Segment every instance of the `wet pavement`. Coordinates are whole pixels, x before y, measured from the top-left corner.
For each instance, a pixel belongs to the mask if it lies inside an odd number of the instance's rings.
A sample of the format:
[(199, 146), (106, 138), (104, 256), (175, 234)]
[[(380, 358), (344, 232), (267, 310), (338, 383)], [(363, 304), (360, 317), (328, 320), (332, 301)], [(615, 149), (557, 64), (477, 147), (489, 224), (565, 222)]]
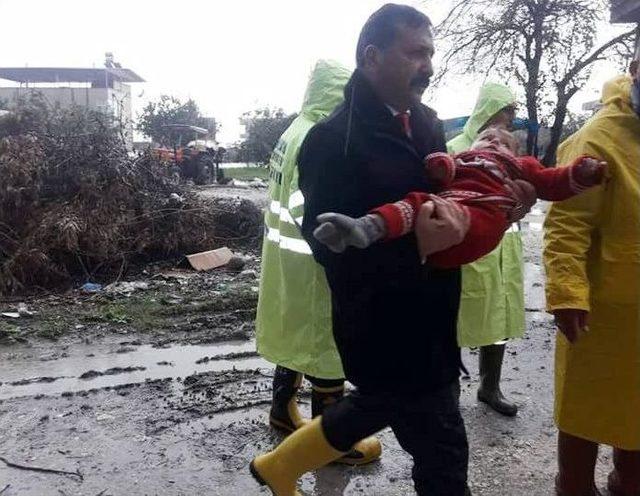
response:
[[(255, 307), (255, 275), (222, 273), (195, 277), (187, 284), (177, 281), (150, 287), (147, 295), (123, 297), (114, 301), (99, 296), (46, 303), (54, 310), (93, 317), (105, 305), (110, 305), (107, 324), (89, 319), (68, 321), (71, 330), (53, 342), (37, 337), (38, 320), (24, 326), (26, 338), (0, 347), (0, 457), (17, 464), (80, 473), (75, 475), (26, 471), (8, 467), (0, 460), (0, 492), (1, 496), (97, 495), (179, 495), (246, 496), (270, 494), (250, 477), (247, 466), (252, 457), (276, 444), (282, 438), (265, 423), (271, 394), (271, 367), (255, 355), (251, 321)], [(475, 400), (477, 384), (477, 350), (464, 350), (464, 360), (472, 376), (462, 378), (462, 410), (471, 443), (470, 484), (475, 496), (551, 496), (555, 469), (555, 430), (552, 419), (552, 366), (555, 332), (549, 315), (544, 312), (543, 276), (540, 259), (543, 206), (524, 221), (527, 323), (526, 339), (508, 344), (503, 375), (503, 392), (517, 402), (521, 410), (516, 418), (503, 418)], [(403, 496), (412, 494), (411, 463), (388, 429), (380, 434), (384, 449), (382, 460), (365, 467), (330, 466), (303, 478), (301, 488), (306, 495), (329, 496), (348, 495)], [(604, 450), (598, 474), (601, 485), (611, 459)], [(163, 317), (152, 321), (152, 332), (142, 325), (149, 321), (137, 317), (142, 314)], [(308, 389), (301, 396), (301, 409), (309, 415)], [(201, 294), (218, 303), (196, 300)]]

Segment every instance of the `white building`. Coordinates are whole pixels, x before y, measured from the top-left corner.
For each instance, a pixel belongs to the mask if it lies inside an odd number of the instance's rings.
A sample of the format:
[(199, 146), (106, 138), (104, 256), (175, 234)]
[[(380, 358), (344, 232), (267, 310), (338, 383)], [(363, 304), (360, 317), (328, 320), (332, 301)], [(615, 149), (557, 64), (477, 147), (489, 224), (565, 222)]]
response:
[(53, 105), (67, 106), (78, 105), (102, 111), (113, 116), (125, 126), (128, 144), (131, 148), (133, 137), (132, 109), (131, 100), (131, 88), (128, 83), (145, 82), (142, 78), (130, 70), (117, 67), (95, 68), (0, 68), (0, 81), (7, 80), (7, 85), (0, 86), (0, 99), (14, 102), (26, 93), (35, 91), (39, 92)]

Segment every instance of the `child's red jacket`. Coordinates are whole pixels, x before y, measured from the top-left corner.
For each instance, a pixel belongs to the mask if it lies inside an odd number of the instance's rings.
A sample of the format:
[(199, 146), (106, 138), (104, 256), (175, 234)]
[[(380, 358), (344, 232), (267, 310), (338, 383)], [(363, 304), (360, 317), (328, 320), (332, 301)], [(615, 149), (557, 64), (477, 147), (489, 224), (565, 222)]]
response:
[[(530, 156), (516, 157), (485, 150), (471, 150), (453, 156), (443, 153), (430, 154), (426, 160), (426, 172), (430, 177), (437, 176), (443, 187), (438, 196), (456, 201), (465, 206), (470, 214), (470, 228), (462, 243), (430, 256), (427, 261), (435, 267), (446, 268), (457, 267), (474, 261), (491, 252), (499, 243), (508, 226), (507, 213), (516, 203), (504, 185), (504, 178), (522, 179), (531, 183), (535, 188), (538, 198), (550, 201), (566, 200), (588, 188), (575, 181), (574, 169), (583, 157), (568, 167), (544, 168), (536, 158)], [(401, 201), (381, 206), (371, 211), (383, 216), (387, 229), (387, 239), (399, 238), (413, 230), (421, 205), (430, 199), (430, 193), (412, 192)], [(485, 164), (476, 164), (484, 160)]]

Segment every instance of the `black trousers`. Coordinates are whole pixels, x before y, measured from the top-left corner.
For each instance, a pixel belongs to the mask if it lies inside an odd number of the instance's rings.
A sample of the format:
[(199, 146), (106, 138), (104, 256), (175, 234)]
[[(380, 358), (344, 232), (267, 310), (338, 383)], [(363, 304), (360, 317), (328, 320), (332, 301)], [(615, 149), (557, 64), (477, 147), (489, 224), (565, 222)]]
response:
[(459, 383), (452, 384), (437, 391), (420, 394), (382, 394), (353, 392), (325, 410), (322, 419), (323, 431), (330, 444), (339, 451), (349, 451), (356, 442), (387, 427), (391, 427), (401, 447), (413, 457), (414, 463), (412, 474), (416, 491), (421, 496), (464, 496), (470, 494), (467, 485), (468, 447), (464, 423), (459, 411), (458, 399)]

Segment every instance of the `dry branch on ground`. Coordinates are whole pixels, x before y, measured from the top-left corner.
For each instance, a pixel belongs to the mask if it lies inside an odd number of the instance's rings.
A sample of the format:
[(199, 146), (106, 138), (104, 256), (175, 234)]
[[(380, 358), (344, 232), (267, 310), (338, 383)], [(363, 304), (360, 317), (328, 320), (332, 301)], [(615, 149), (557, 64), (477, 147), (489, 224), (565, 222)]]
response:
[(248, 202), (230, 201), (205, 201), (172, 180), (165, 165), (146, 153), (133, 158), (126, 148), (121, 127), (100, 113), (79, 107), (68, 109), (53, 108), (37, 96), (19, 103), (11, 116), (0, 123), (0, 293), (15, 293), (28, 288), (65, 286), (77, 279), (120, 277), (133, 265), (146, 261), (179, 256), (191, 252), (216, 248), (222, 245), (248, 244), (255, 246), (261, 235), (261, 217), (257, 208)]

